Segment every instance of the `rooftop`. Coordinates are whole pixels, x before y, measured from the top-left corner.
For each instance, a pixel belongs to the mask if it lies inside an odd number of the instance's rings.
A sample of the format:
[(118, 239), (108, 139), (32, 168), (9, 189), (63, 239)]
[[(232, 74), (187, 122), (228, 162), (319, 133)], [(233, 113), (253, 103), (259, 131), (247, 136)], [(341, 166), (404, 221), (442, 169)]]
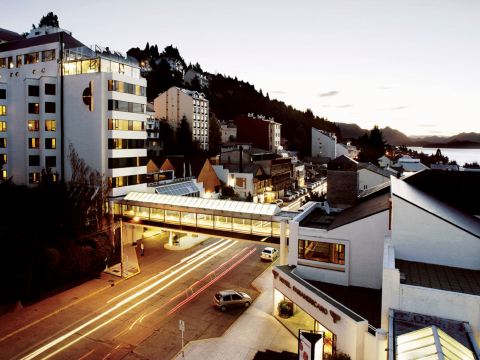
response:
[(240, 213), (252, 215), (274, 216), (280, 212), (280, 208), (274, 204), (265, 204), (237, 201), (213, 199), (168, 195), (137, 192), (129, 192), (121, 202), (129, 202), (141, 204), (145, 204), (144, 206), (154, 205), (200, 209), (201, 210), (212, 210), (222, 212)]
[(476, 237), (480, 238), (480, 220), (471, 215), (467, 214), (420, 190), (406, 182), (392, 177), (391, 182), (392, 196), (395, 196), (413, 205), (418, 207), (431, 214), (459, 228)]
[(300, 222), (299, 226), (304, 227), (311, 228), (324, 229), (328, 229), (334, 221), (340, 214), (332, 212), (328, 213), (322, 208), (317, 206), (302, 220)]
[(157, 186), (155, 188), (155, 192), (158, 194), (171, 195), (184, 196), (194, 194), (199, 192), (199, 188), (198, 188), (193, 180), (184, 181), (168, 184)]
[(423, 263), (403, 260), (399, 259), (395, 259), (395, 265), (404, 277), (403, 284), (431, 288), (448, 291), (468, 294), (480, 296), (480, 270), (474, 270), (457, 268), (440, 265)]
[(365, 169), (380, 175), (389, 179), (391, 175), (394, 175), (393, 172), (381, 168), (371, 163), (359, 163), (359, 169)]
[(368, 320), (369, 324), (377, 328), (381, 328), (381, 301), (382, 293), (380, 289), (374, 289), (352, 286), (345, 286), (318, 281), (306, 280), (307, 282), (353, 311), (362, 317)]
[(0, 44), (0, 53), (3, 52), (10, 51), (27, 48), (34, 46), (60, 42), (61, 34), (63, 34), (63, 38), (64, 44), (66, 49), (84, 46), (83, 44), (69, 34), (65, 32), (59, 32), (30, 38), (21, 39), (3, 43)]

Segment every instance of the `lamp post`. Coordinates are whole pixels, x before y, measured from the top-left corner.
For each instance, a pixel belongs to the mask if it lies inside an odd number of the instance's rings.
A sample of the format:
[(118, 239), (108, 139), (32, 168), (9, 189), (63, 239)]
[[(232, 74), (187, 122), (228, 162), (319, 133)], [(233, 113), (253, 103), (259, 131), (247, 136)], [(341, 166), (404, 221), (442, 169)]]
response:
[(121, 278), (125, 277), (124, 276), (124, 267), (123, 260), (124, 262), (123, 255), (123, 220), (121, 216), (120, 219), (120, 254), (121, 258), (120, 265)]

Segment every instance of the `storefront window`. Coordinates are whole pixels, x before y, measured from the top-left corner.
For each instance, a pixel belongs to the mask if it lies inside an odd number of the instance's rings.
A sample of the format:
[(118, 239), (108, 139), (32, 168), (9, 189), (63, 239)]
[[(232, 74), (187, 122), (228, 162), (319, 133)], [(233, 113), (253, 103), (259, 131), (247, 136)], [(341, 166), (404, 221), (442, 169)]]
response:
[(137, 207), (136, 215), (140, 218), (145, 219), (149, 219), (149, 208), (145, 207)]
[(345, 245), (341, 244), (321, 242), (318, 241), (302, 240), (299, 239), (298, 244), (298, 255), (299, 259), (303, 259), (321, 262), (341, 265), (345, 265)]

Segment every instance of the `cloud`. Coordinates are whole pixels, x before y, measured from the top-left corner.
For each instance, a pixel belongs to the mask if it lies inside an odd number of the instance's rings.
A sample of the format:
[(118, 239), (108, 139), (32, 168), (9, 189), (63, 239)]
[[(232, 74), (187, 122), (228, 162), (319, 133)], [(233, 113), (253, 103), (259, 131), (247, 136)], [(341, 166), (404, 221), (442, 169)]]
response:
[(348, 104), (344, 104), (342, 105), (337, 105), (336, 108), (349, 108), (353, 106), (354, 105)]
[(270, 91), (269, 94), (287, 94), (287, 92), (280, 90), (276, 90), (274, 91)]
[(319, 97), (328, 97), (337, 95), (340, 92), (338, 91), (330, 91), (326, 92), (318, 94)]

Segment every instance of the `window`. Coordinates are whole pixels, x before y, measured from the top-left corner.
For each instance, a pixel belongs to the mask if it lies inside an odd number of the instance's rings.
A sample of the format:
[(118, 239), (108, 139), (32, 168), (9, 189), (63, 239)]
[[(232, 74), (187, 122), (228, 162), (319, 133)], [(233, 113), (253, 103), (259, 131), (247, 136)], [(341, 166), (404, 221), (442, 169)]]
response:
[(46, 156), (45, 159), (45, 166), (47, 169), (50, 168), (56, 167), (56, 156)]
[[(8, 164), (7, 163), (7, 154), (0, 154), (0, 165)], [(0, 167), (1, 169), (1, 165)]]
[(131, 94), (139, 96), (146, 96), (146, 88), (142, 86), (123, 82), (122, 81), (112, 80), (108, 80), (108, 90), (110, 91), (114, 91)]
[(236, 179), (236, 187), (245, 188), (246, 188), (246, 179), (244, 178), (239, 177), (237, 178)]
[(32, 184), (39, 183), (40, 179), (40, 173), (38, 172), (33, 172), (29, 173), (29, 183)]
[(6, 105), (0, 105), (0, 116), (6, 116), (7, 110)]
[(28, 88), (28, 96), (38, 97), (39, 95), (39, 86), (35, 85), (29, 85)]
[(40, 156), (38, 155), (29, 155), (29, 166), (40, 166)]
[(145, 105), (143, 104), (136, 103), (117, 100), (110, 100), (112, 99), (108, 100), (108, 110), (113, 111), (119, 111), (137, 113), (142, 113), (143, 115), (145, 109)]
[(45, 131), (50, 131), (55, 132), (56, 130), (56, 120), (45, 120)]
[(108, 149), (144, 149), (145, 147), (145, 140), (141, 139), (108, 139)]
[(45, 148), (48, 149), (56, 149), (56, 138), (46, 138), (45, 141)]
[(113, 119), (110, 118), (108, 121), (108, 129), (111, 130), (135, 131), (142, 131), (145, 129), (144, 126), (144, 122), (140, 121), (133, 120)]
[(8, 57), (8, 68), (10, 68), (10, 69), (14, 68), (14, 64), (13, 57)]
[(38, 63), (40, 59), (39, 54), (38, 52), (34, 52), (25, 55), (25, 64), (31, 64)]
[(6, 180), (7, 178), (7, 172), (6, 170), (2, 170), (0, 174), (0, 180)]
[(7, 128), (7, 123), (4, 121), (0, 121), (0, 132), (6, 132)]
[(147, 163), (147, 158), (145, 157), (129, 157), (127, 158), (109, 158), (108, 161), (108, 166), (110, 169), (119, 168), (132, 167), (145, 166)]
[(0, 138), (0, 148), (6, 148), (7, 146), (7, 139), (5, 138)]
[(54, 84), (45, 84), (45, 95), (56, 95), (56, 85)]
[(316, 261), (321, 262), (341, 265), (345, 265), (345, 245), (336, 243), (328, 243), (316, 241), (302, 240), (299, 239), (298, 244), (298, 255), (299, 259), (303, 259)]
[(0, 99), (6, 99), (6, 89), (0, 89)]
[(28, 126), (28, 131), (39, 131), (39, 120), (29, 120), (28, 123), (27, 128)]
[(39, 138), (29, 138), (28, 140), (28, 144), (30, 149), (34, 149), (39, 148)]
[(0, 68), (6, 68), (8, 63), (7, 58), (0, 58)]
[(21, 55), (17, 55), (16, 58), (16, 67), (18, 68), (22, 66), (23, 60), (23, 56)]
[(45, 113), (55, 113), (56, 111), (56, 103), (54, 102), (45, 102)]
[(29, 103), (28, 106), (28, 110), (29, 114), (39, 114), (39, 103)]
[(51, 49), (53, 50), (47, 50), (42, 52), (42, 61), (44, 62), (51, 61), (55, 60), (55, 49)]

